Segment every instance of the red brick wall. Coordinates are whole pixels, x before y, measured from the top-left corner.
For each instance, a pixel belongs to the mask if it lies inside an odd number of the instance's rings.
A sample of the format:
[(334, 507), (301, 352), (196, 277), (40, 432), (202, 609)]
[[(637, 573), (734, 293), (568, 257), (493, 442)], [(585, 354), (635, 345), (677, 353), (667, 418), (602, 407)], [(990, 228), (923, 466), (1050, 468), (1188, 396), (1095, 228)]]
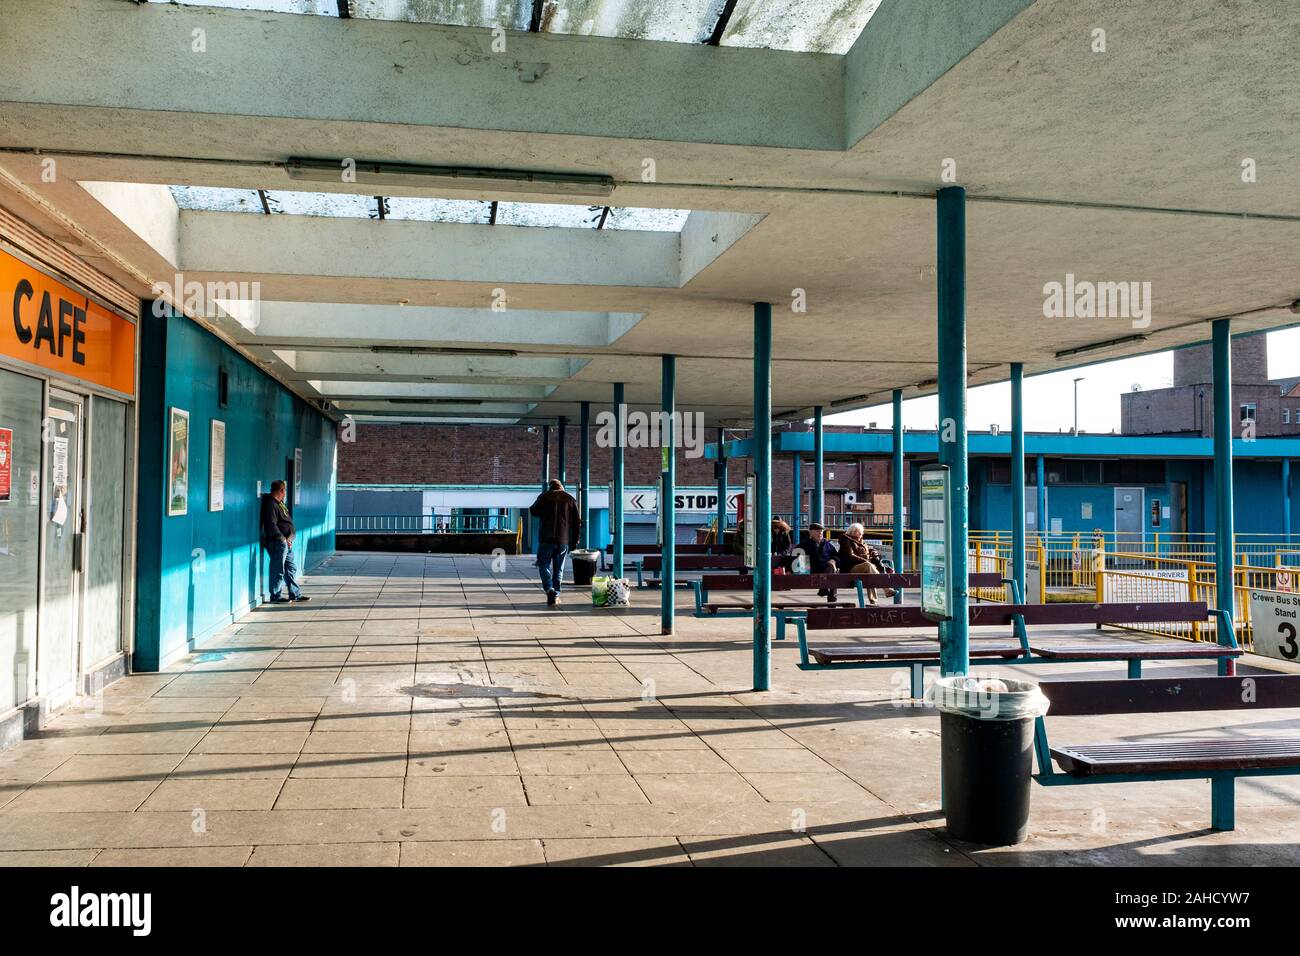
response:
[[(541, 484), (541, 435), (518, 426), (383, 424), (357, 424), (355, 442), (339, 444), (338, 481), (344, 484), (489, 484), (518, 485)], [(839, 510), (839, 490), (890, 492), (891, 468), (889, 460), (864, 460), (860, 466), (848, 461), (826, 461), (826, 472), (836, 476), (825, 480), (828, 511)], [(653, 485), (658, 481), (661, 458), (658, 448), (626, 448), (625, 453), (625, 481), (630, 485)], [(680, 448), (677, 455), (677, 482), (683, 486), (715, 486), (712, 459), (688, 459)], [(773, 472), (774, 511), (787, 512), (792, 508), (792, 461), (787, 458), (777, 458)], [(593, 486), (607, 484), (610, 479), (610, 449), (596, 447), (593, 433), (591, 470)], [(579, 464), (579, 428), (572, 424), (566, 431), (568, 484), (577, 486)], [(729, 463), (729, 484), (741, 487), (751, 463), (746, 459)], [(812, 456), (803, 459), (804, 509), (808, 510), (813, 483)], [(558, 476), (558, 428), (551, 427), (551, 475)], [(707, 440), (717, 441), (711, 429)]]
[[(470, 425), (464, 426), (406, 424), (357, 424), (355, 443), (339, 443), (338, 482), (348, 484), (532, 484), (541, 482), (541, 430), (532, 435), (523, 427)], [(651, 486), (658, 481), (662, 459), (659, 448), (626, 448), (625, 453), (625, 483)], [(676, 460), (679, 485), (715, 485), (712, 459), (688, 458), (680, 448)], [(609, 483), (611, 450), (596, 447), (594, 427), (591, 445), (592, 485)], [(578, 484), (580, 429), (571, 423), (566, 432), (568, 484)], [(551, 427), (551, 476), (558, 477), (558, 428)], [(739, 466), (731, 466), (732, 483), (743, 481)]]

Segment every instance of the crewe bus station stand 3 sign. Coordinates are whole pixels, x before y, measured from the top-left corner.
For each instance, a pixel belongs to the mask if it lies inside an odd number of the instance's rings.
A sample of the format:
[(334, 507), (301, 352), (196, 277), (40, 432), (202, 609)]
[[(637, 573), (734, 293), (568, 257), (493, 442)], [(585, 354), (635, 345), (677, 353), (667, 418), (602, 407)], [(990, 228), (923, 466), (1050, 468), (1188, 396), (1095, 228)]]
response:
[(921, 545), (921, 583), (922, 613), (929, 619), (935, 621), (951, 620), (954, 597), (950, 572), (951, 562), (951, 540), (948, 521), (950, 488), (948, 466), (935, 465), (922, 468), (920, 476)]

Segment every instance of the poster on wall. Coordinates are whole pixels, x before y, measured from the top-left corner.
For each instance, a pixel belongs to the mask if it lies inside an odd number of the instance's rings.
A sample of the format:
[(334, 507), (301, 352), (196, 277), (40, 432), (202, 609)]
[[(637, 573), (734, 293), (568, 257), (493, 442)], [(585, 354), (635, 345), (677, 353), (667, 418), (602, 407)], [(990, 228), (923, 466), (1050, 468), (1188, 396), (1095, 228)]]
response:
[(13, 445), (13, 430), (6, 428), (0, 428), (0, 502), (7, 502), (11, 500), (12, 494), (12, 467)]
[(169, 433), (167, 504), (167, 516), (186, 515), (188, 510), (189, 464), (188, 444), (189, 440), (189, 413), (184, 410), (172, 407), (169, 413)]
[(218, 512), (224, 510), (224, 476), (226, 435), (224, 422), (219, 420), (211, 420), (210, 451), (209, 511)]
[(293, 503), (295, 506), (300, 503), (301, 499), (302, 476), (303, 464), (303, 456), (301, 448), (295, 448), (294, 453), (294, 476)]

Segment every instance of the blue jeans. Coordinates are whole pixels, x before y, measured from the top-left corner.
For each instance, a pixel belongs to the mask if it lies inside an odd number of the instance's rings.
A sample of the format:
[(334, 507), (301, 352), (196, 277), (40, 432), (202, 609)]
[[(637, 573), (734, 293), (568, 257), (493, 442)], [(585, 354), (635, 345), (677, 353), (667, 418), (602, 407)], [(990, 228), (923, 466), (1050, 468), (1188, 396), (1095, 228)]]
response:
[(564, 563), (568, 553), (568, 548), (560, 544), (540, 543), (538, 548), (537, 559), (541, 582), (544, 592), (560, 594), (563, 575)]
[(296, 600), (302, 595), (297, 580), (297, 569), (292, 548), (286, 541), (275, 540), (266, 542), (265, 546), (270, 558), (269, 587), (271, 600), (280, 600), (282, 583), (287, 586), (289, 597)]

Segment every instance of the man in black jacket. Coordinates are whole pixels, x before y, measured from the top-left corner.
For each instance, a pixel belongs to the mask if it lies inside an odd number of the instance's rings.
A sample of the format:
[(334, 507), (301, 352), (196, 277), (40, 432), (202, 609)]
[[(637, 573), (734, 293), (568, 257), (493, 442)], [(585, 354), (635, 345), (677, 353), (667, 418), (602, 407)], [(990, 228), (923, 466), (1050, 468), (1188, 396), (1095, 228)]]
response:
[(565, 559), (569, 551), (577, 545), (581, 521), (575, 499), (565, 492), (563, 482), (553, 478), (549, 483), (549, 489), (541, 494), (530, 508), (530, 514), (539, 520), (537, 563), (539, 569), (542, 586), (546, 593), (548, 606), (556, 606), (559, 601)]
[[(297, 580), (297, 570), (292, 548), (295, 535), (295, 527), (284, 500), (286, 496), (286, 483), (282, 480), (274, 480), (269, 493), (263, 495), (261, 501), (260, 530), (261, 541), (270, 558), (269, 584), (271, 603), (287, 603), (291, 601), (309, 601), (308, 597), (302, 596)], [(287, 586), (288, 596), (283, 598), (280, 594), (282, 583)]]

